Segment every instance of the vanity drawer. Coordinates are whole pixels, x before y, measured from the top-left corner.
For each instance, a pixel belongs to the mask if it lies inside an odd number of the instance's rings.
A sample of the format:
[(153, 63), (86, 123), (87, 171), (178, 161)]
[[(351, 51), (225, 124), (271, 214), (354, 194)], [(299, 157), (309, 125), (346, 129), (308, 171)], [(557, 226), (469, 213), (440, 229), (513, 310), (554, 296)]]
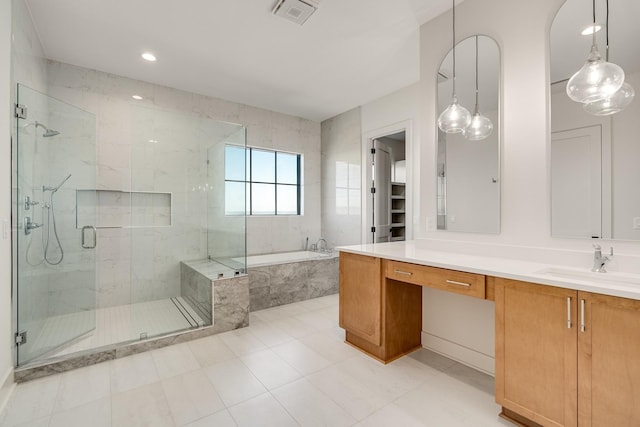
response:
[(484, 299), (485, 297), (485, 276), (477, 274), (437, 268), (407, 263), (387, 260), (385, 263), (385, 277), (395, 280), (452, 292)]

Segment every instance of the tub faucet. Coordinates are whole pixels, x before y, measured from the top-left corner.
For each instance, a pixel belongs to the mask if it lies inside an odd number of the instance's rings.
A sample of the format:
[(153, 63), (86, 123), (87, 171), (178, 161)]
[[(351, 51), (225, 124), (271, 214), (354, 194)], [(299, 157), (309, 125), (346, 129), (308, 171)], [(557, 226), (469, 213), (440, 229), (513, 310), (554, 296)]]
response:
[(606, 273), (606, 269), (605, 268), (607, 263), (613, 256), (613, 247), (610, 248), (610, 254), (607, 256), (602, 256), (601, 245), (593, 244), (594, 251), (594, 261), (592, 269), (593, 272)]
[(321, 238), (316, 242), (315, 246), (317, 251), (320, 252), (328, 252), (328, 249), (326, 240), (322, 238)]

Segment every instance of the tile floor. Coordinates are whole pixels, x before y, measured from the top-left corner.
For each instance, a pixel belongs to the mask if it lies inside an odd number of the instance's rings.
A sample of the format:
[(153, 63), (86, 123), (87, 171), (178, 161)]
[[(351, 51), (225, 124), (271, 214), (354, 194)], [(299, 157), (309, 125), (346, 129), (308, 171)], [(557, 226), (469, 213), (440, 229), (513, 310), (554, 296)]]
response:
[(334, 295), (252, 313), (250, 327), (140, 354), (36, 380), (18, 385), (6, 410), (0, 417), (0, 426), (96, 427), (105, 426), (219, 426), (331, 426), (385, 426), (506, 426), (510, 424), (498, 418), (499, 407), (493, 401), (493, 378), (423, 349), (385, 366), (343, 343), (345, 333), (337, 326), (338, 298)]

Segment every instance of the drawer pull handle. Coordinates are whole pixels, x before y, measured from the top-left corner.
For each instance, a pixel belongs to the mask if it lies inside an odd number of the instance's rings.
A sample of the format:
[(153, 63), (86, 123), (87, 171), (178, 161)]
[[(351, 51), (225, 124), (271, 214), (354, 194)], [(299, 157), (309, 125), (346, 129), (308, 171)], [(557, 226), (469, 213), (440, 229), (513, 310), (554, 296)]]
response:
[(583, 299), (582, 298), (580, 302), (581, 304), (581, 315), (580, 326), (581, 332), (585, 333), (585, 300)]
[(571, 316), (571, 303), (572, 301), (571, 297), (567, 297), (567, 328), (570, 329), (571, 329), (572, 325)]
[(467, 283), (450, 280), (446, 280), (446, 283), (456, 285), (467, 287), (471, 287), (471, 284)]
[(405, 275), (410, 276), (414, 275), (413, 274), (412, 272), (408, 272), (396, 269), (394, 272), (397, 274)]

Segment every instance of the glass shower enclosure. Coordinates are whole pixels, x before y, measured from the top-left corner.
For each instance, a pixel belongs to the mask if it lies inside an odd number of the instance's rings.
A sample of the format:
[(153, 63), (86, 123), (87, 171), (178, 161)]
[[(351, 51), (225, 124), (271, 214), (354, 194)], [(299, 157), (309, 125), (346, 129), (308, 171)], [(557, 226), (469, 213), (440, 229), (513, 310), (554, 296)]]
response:
[[(118, 113), (129, 120), (118, 123), (115, 131), (109, 127), (116, 125), (82, 109), (19, 84), (18, 101), (24, 112), (17, 121), (14, 163), (15, 270), (17, 358), (18, 366), (169, 334), (212, 324), (213, 301), (195, 297), (182, 285), (181, 263), (201, 260), (216, 265), (223, 277), (232, 277), (246, 271), (246, 219), (244, 214), (245, 186), (225, 192), (224, 170), (226, 146), (245, 150), (246, 132), (243, 126), (130, 102), (120, 103)], [(241, 208), (231, 216), (225, 212), (225, 204), (230, 201)]]
[(16, 133), (17, 140), (14, 171), (15, 195), (15, 243), (17, 318), (17, 361), (19, 365), (46, 356), (95, 330), (96, 288), (96, 231), (94, 227), (95, 207), (85, 212), (85, 222), (79, 222), (75, 207), (76, 188), (81, 185), (95, 188), (96, 174), (96, 120), (93, 114), (40, 93), (20, 84), (17, 90), (19, 110)]

